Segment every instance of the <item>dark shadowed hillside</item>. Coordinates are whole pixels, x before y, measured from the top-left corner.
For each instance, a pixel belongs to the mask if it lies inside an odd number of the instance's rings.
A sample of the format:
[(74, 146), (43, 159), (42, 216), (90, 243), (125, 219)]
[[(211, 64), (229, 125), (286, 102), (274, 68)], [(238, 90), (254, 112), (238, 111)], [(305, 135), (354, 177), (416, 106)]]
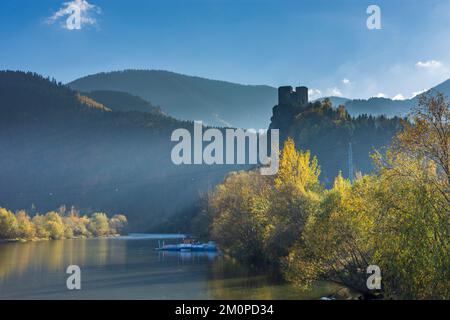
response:
[(126, 92), (141, 97), (155, 105), (161, 106), (165, 112), (177, 118), (187, 120), (201, 120), (208, 124), (216, 126), (228, 126), (259, 129), (268, 127), (272, 107), (276, 102), (276, 89), (268, 86), (250, 86), (183, 75), (171, 72), (154, 70), (148, 71), (129, 70), (121, 72), (102, 73), (85, 77), (74, 81), (69, 84), (71, 88), (85, 92), (100, 90), (110, 90)]
[(30, 208), (33, 204), (41, 211), (54, 209), (62, 204), (73, 205), (88, 212), (100, 210), (112, 213), (124, 212), (129, 218), (132, 230), (144, 231), (170, 216), (192, 207), (202, 193), (206, 192), (222, 179), (226, 173), (237, 167), (177, 166), (171, 163), (170, 154), (174, 144), (169, 140), (173, 129), (182, 127), (190, 129), (192, 123), (179, 121), (158, 113), (130, 112), (115, 112), (115, 105), (108, 106), (81, 95), (62, 85), (31, 73), (11, 72), (0, 72), (0, 205), (11, 209)]

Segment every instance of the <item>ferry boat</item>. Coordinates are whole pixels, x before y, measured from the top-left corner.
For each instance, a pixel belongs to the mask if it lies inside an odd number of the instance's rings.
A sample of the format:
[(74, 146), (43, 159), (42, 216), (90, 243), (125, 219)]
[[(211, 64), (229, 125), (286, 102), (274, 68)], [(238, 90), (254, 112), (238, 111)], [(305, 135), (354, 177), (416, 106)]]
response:
[(193, 240), (184, 240), (183, 243), (175, 244), (167, 244), (167, 245), (163, 243), (161, 246), (160, 242), (158, 248), (156, 248), (156, 250), (163, 251), (179, 251), (200, 252), (200, 251), (204, 252), (208, 251), (209, 252), (217, 251), (217, 247), (215, 243), (211, 241), (207, 243), (199, 243)]

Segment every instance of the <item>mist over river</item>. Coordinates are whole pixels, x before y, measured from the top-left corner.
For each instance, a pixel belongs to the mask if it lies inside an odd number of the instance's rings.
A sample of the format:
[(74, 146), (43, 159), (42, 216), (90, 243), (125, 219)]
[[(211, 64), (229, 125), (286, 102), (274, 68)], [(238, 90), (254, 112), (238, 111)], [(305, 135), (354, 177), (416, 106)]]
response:
[[(133, 234), (127, 237), (49, 241), (18, 243), (0, 243), (0, 299), (317, 299), (337, 291), (341, 287), (328, 283), (318, 283), (310, 292), (303, 292), (263, 271), (250, 270), (231, 259), (217, 253), (163, 252), (155, 250), (159, 242), (174, 243), (179, 241), (180, 235), (153, 235)], [(65, 273), (68, 265), (78, 265), (81, 269), (81, 290), (67, 290), (66, 281), (70, 275)]]

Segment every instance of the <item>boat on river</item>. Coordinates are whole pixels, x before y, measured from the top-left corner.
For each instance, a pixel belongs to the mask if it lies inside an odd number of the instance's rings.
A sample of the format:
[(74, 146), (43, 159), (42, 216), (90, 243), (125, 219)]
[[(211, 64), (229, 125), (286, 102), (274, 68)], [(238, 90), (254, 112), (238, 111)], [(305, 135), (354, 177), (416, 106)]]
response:
[(211, 241), (207, 243), (200, 243), (190, 240), (184, 240), (184, 242), (183, 243), (175, 244), (162, 244), (162, 245), (159, 243), (158, 249), (157, 247), (156, 250), (163, 251), (174, 251), (187, 252), (185, 251), (192, 252), (212, 252), (217, 251), (217, 247), (215, 243)]

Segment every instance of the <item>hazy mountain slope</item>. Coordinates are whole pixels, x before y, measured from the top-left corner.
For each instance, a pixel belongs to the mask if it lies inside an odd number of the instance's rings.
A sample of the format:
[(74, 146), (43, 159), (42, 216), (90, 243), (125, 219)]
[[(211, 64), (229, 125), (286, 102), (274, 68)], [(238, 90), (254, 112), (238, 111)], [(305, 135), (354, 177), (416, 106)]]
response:
[[(403, 100), (394, 100), (387, 98), (382, 98), (374, 97), (367, 99), (351, 99), (340, 97), (329, 97), (316, 99), (319, 101), (323, 101), (327, 98), (331, 101), (333, 107), (338, 107), (340, 104), (345, 106), (350, 115), (355, 116), (364, 114), (377, 116), (380, 115), (385, 115), (389, 117), (399, 116), (403, 117), (407, 115), (413, 107), (417, 106), (420, 94), (414, 98)], [(427, 93), (440, 92), (450, 98), (450, 79), (426, 91)]]
[(417, 103), (415, 99), (399, 101), (401, 100), (394, 100), (387, 98), (382, 98), (374, 97), (367, 99), (350, 99), (342, 97), (330, 96), (332, 97), (325, 97), (314, 100), (323, 102), (325, 99), (329, 99), (335, 109), (336, 108), (341, 105), (345, 106), (348, 113), (353, 116), (357, 116), (365, 114), (376, 116), (384, 115), (389, 117), (393, 117), (397, 116), (402, 117), (409, 113), (410, 109)]
[(449, 99), (450, 97), (450, 79), (447, 80), (431, 89), (431, 90), (436, 92), (440, 92), (447, 96)]
[(346, 101), (344, 104), (347, 110), (351, 115), (356, 116), (363, 114), (380, 115), (385, 115), (389, 117), (400, 116), (406, 116), (414, 105), (416, 101), (412, 100), (394, 100), (386, 98), (378, 98), (374, 98), (364, 99), (355, 99)]
[(209, 124), (219, 126), (229, 126), (253, 128), (268, 128), (272, 107), (276, 104), (277, 94), (276, 89), (268, 86), (249, 86), (177, 74), (172, 72), (151, 70), (147, 71), (130, 70), (121, 72), (102, 73), (89, 76), (70, 82), (69, 86), (74, 89), (85, 92), (97, 90), (111, 90), (125, 92), (139, 96), (155, 105), (160, 105), (166, 113), (177, 118), (187, 120), (201, 120)]
[(136, 111), (159, 114), (162, 114), (161, 108), (153, 106), (153, 105), (145, 100), (137, 96), (132, 95), (124, 92), (112, 91), (106, 91), (94, 91), (86, 93), (83, 93), (83, 95), (87, 96), (100, 103), (106, 106), (114, 111)]
[(136, 112), (115, 112), (91, 100), (87, 103), (75, 92), (66, 87), (31, 73), (11, 72), (0, 72), (0, 206), (16, 209), (30, 208), (33, 203), (41, 211), (56, 209), (60, 204), (74, 205), (88, 211), (106, 211), (112, 213), (122, 212), (128, 215), (133, 230), (143, 231), (172, 215), (191, 207), (198, 200), (199, 196), (220, 181), (228, 171), (240, 169), (233, 166), (177, 166), (172, 163), (170, 156), (173, 144), (169, 139), (173, 130), (181, 127), (192, 130), (192, 123), (179, 121), (160, 114)]

